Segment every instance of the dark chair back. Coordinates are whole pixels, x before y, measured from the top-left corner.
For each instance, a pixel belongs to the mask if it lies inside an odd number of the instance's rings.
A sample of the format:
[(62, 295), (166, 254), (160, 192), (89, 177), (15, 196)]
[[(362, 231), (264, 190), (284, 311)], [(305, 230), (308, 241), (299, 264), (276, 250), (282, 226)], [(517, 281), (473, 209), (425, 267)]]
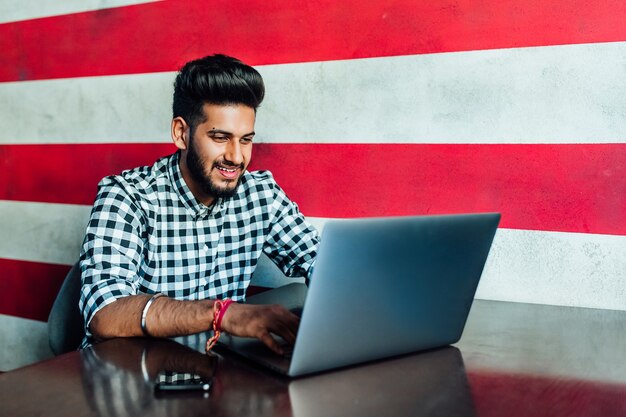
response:
[(49, 344), (52, 352), (56, 355), (75, 350), (78, 348), (84, 336), (84, 328), (83, 319), (78, 306), (80, 296), (81, 284), (81, 274), (79, 264), (76, 262), (68, 273), (55, 300), (48, 318), (48, 328)]

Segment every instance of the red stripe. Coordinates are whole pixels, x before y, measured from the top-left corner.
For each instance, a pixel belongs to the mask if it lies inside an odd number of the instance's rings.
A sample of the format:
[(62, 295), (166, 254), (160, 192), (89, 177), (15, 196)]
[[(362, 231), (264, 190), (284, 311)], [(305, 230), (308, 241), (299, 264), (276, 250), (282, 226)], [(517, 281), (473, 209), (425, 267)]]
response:
[[(492, 145), (372, 144), (256, 144), (251, 169), (270, 169), (280, 184), (306, 215), (320, 217), (347, 217), (492, 211), (502, 212), (502, 228), (626, 235), (626, 144)], [(11, 174), (0, 177), (0, 199), (64, 203), (92, 204), (99, 178), (134, 166), (150, 164), (159, 156), (173, 151), (173, 144), (128, 144), (84, 145), (0, 145), (0, 170)]]
[(0, 259), (0, 314), (6, 314), (35, 320), (46, 321), (53, 303), (66, 275), (70, 271), (70, 266), (39, 263), (4, 259)]
[(0, 176), (0, 199), (73, 204), (92, 204), (96, 195), (97, 183), (105, 176), (119, 173), (123, 170), (143, 165), (152, 165), (155, 160), (176, 150), (173, 144), (82, 144), (60, 145), (0, 145), (0, 171), (11, 174)]
[(476, 415), (483, 417), (498, 417), (502, 416), (515, 417), (538, 416), (557, 417), (598, 416), (626, 416), (626, 385), (611, 384), (599, 382), (558, 378), (551, 378), (543, 376), (507, 374), (481, 371), (470, 371), (468, 374)]
[(255, 65), (344, 59), (532, 46), (619, 41), (626, 40), (626, 3), (622, 0), (539, 0), (523, 3), (513, 0), (487, 0), (479, 2), (470, 0), (422, 1), (413, 0), (353, 2), (318, 0), (303, 2), (288, 0), (216, 0), (212, 2), (194, 1), (168, 1), (10, 23), (0, 26), (0, 81), (6, 81), (167, 71), (175, 70), (188, 59), (216, 52), (228, 53)]
[(502, 213), (501, 227), (505, 228), (626, 235), (626, 144), (528, 145), (395, 145), (269, 145), (257, 147), (253, 167), (270, 167), (279, 183), (300, 206), (306, 215), (328, 217), (349, 217), (495, 211)]

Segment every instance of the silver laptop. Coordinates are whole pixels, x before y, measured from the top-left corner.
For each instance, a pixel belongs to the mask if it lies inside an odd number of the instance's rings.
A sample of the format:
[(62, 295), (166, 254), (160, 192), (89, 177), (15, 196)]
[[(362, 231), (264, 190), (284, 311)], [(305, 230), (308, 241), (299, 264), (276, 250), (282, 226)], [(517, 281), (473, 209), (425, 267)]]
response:
[(301, 284), (292, 284), (249, 298), (249, 302), (258, 304), (279, 303), (292, 310), (301, 309), (301, 320), (295, 344), (289, 358), (276, 355), (257, 340), (223, 335), (219, 345), (277, 372), (294, 377), (452, 344), (460, 339), (500, 218), (498, 213), (475, 214), (331, 220), (325, 224), (315, 265), (308, 290)]

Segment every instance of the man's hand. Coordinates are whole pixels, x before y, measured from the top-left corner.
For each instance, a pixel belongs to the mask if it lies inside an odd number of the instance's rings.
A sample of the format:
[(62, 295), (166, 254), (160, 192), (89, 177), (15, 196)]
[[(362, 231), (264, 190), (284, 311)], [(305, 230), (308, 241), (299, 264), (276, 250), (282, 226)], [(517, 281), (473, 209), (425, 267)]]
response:
[(294, 345), (300, 319), (295, 315), (279, 305), (254, 305), (233, 303), (226, 312), (222, 320), (221, 326), (223, 330), (235, 336), (252, 337), (259, 339), (273, 351), (278, 354), (284, 354), (283, 350), (275, 339), (269, 333), (273, 333), (281, 337), (288, 343)]
[[(272, 350), (279, 354), (283, 354), (283, 350), (271, 334), (272, 333), (282, 338), (289, 344), (294, 345), (300, 318), (279, 305), (253, 305), (232, 303), (224, 315), (221, 324), (223, 330), (235, 336), (252, 337), (259, 339)], [(155, 300), (146, 318), (147, 329), (152, 337), (170, 337), (201, 332), (211, 328), (213, 317), (213, 300), (186, 301), (162, 297)], [(139, 318), (151, 295), (135, 295), (121, 298), (103, 308), (94, 315), (90, 325), (90, 330), (97, 340), (119, 337), (143, 336)]]

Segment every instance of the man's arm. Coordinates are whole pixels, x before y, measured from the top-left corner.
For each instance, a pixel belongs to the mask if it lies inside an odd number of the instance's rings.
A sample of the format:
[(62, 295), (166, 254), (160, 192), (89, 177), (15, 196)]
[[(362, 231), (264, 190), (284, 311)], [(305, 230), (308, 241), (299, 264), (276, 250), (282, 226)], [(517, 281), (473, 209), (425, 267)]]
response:
[[(232, 303), (224, 316), (221, 327), (226, 332), (236, 336), (254, 337), (260, 340), (276, 353), (283, 354), (282, 349), (269, 332), (279, 335), (290, 344), (294, 344), (299, 318), (279, 305), (251, 305)], [(154, 300), (149, 309), (146, 319), (146, 329), (151, 336), (160, 337), (171, 337), (196, 333), (211, 329), (213, 318), (213, 300), (188, 301), (175, 300), (167, 297), (161, 297)], [(95, 338), (100, 340), (108, 338), (142, 336), (141, 317), (144, 308), (151, 295), (134, 295), (121, 298), (98, 311), (91, 320), (90, 329)]]
[[(87, 335), (98, 340), (116, 337), (143, 336), (141, 328), (141, 314), (151, 295), (141, 294), (138, 285), (138, 267), (143, 253), (144, 214), (121, 186), (110, 181), (102, 184), (92, 211), (81, 255), (81, 264), (83, 284), (80, 307), (84, 315)], [(232, 304), (221, 321), (223, 330), (234, 335), (259, 338), (275, 352), (281, 350), (269, 333), (274, 333), (293, 343), (298, 323), (298, 318), (281, 307)], [(161, 297), (153, 301), (146, 319), (146, 327), (152, 336), (168, 337), (195, 333), (211, 329), (213, 317), (213, 300), (184, 301)]]
[(272, 223), (266, 241), (264, 251), (282, 270), (286, 276), (295, 277), (305, 277), (308, 284), (317, 253), (320, 239), (318, 231), (310, 225), (299, 210), (297, 205), (289, 199), (279, 185), (273, 182), (274, 193), (271, 213)]

